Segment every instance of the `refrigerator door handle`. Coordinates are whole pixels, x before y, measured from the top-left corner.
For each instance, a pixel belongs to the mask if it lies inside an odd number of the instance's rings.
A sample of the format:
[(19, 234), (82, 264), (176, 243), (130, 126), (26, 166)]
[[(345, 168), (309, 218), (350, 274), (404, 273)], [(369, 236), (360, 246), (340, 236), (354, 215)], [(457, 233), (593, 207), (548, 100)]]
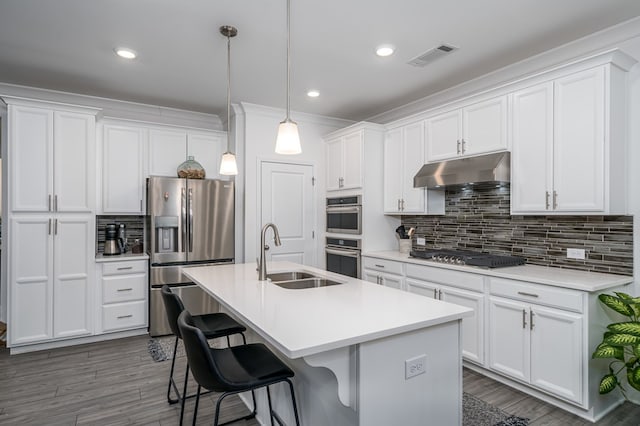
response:
[(189, 198), (188, 202), (189, 214), (188, 227), (189, 225), (189, 252), (193, 252), (193, 205), (192, 207), (193, 199), (193, 192), (192, 188), (189, 188)]
[(181, 243), (180, 252), (184, 252), (186, 249), (186, 233), (187, 221), (186, 208), (187, 210), (186, 201), (185, 187), (182, 187), (181, 190), (181, 229)]

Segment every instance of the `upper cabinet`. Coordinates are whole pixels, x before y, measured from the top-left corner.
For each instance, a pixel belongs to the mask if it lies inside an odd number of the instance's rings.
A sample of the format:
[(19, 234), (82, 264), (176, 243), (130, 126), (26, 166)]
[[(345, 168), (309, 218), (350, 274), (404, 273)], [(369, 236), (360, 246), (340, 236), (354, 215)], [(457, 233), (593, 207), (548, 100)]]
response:
[(507, 149), (508, 145), (507, 133), (507, 113), (508, 97), (505, 95), (469, 105), (462, 108), (433, 116), (426, 119), (426, 161), (431, 162), (454, 158), (465, 155), (473, 155), (503, 150)]
[(365, 131), (363, 129), (359, 129), (333, 138), (326, 139), (327, 167), (326, 175), (327, 177), (327, 191), (330, 191), (361, 188), (363, 184), (362, 170), (362, 166), (364, 135)]
[[(444, 191), (427, 191), (423, 188), (413, 188), (413, 178), (424, 163), (424, 123), (421, 121), (386, 131), (384, 146), (384, 213), (391, 214), (410, 214), (427, 213), (444, 214)], [(440, 201), (437, 209), (434, 203)]]
[(204, 132), (189, 131), (182, 129), (160, 128), (150, 128), (149, 133), (149, 175), (175, 177), (177, 168), (189, 156), (193, 156), (195, 161), (199, 162), (205, 170), (207, 179), (220, 178), (219, 171), (220, 161), (223, 149), (226, 143), (226, 135), (222, 132)]
[(625, 156), (625, 124), (625, 76), (623, 71), (611, 63), (577, 72), (515, 92), (513, 96), (512, 209), (513, 214), (551, 214), (555, 213), (570, 214), (590, 213), (619, 214), (626, 212)]
[(68, 107), (59, 110), (46, 104), (40, 106), (34, 102), (17, 102), (9, 101), (10, 141), (10, 202), (11, 210), (15, 212), (92, 212), (94, 208), (95, 192), (95, 182), (93, 165), (95, 161), (95, 120), (96, 110)]

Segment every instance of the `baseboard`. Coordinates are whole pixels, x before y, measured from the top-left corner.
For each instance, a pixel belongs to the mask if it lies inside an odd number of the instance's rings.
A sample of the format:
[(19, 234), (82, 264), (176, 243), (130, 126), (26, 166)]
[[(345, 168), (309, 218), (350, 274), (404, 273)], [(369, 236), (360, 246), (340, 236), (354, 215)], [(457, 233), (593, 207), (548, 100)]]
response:
[(36, 344), (31, 344), (20, 346), (14, 346), (10, 348), (10, 355), (32, 352), (65, 347), (111, 340), (135, 336), (148, 334), (146, 327), (141, 329), (129, 330), (125, 331), (77, 338)]

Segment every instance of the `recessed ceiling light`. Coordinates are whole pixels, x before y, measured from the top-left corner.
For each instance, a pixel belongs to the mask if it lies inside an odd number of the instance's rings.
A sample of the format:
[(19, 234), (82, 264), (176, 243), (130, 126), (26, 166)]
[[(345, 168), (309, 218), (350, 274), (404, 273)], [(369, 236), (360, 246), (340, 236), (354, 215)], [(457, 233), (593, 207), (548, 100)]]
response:
[(394, 48), (392, 45), (386, 44), (385, 45), (381, 45), (376, 48), (376, 54), (379, 56), (384, 57), (392, 55), (394, 52)]
[(137, 56), (136, 52), (128, 48), (120, 47), (114, 49), (115, 53), (120, 57), (127, 59), (135, 59)]
[(318, 90), (310, 90), (307, 92), (307, 96), (313, 98), (319, 97), (320, 93)]

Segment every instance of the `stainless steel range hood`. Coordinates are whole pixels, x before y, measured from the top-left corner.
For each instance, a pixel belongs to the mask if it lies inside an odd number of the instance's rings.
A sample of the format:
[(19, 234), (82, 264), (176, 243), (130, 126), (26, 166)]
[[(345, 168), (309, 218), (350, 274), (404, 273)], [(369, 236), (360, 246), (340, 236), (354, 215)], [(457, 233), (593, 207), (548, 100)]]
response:
[(414, 177), (414, 187), (439, 188), (450, 186), (455, 186), (473, 183), (483, 183), (490, 182), (501, 183), (510, 181), (510, 152), (500, 152), (502, 153), (489, 154), (473, 157), (449, 160), (436, 163), (425, 164)]

